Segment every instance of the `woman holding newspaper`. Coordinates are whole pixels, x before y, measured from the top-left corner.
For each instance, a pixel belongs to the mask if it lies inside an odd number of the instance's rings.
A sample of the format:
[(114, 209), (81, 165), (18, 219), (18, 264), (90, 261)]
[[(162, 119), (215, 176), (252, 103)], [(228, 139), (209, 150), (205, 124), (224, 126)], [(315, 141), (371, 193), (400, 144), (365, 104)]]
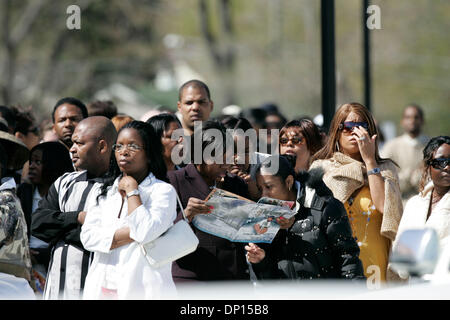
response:
[(82, 243), (86, 249), (95, 253), (86, 280), (83, 299), (154, 299), (170, 297), (175, 293), (175, 287), (172, 279), (170, 263), (156, 269), (151, 267), (140, 250), (140, 245), (154, 240), (171, 227), (176, 216), (176, 192), (170, 184), (162, 181), (166, 179), (166, 168), (162, 155), (162, 147), (160, 139), (154, 132), (149, 124), (139, 121), (133, 121), (122, 128), (119, 132), (117, 141), (113, 148), (117, 162), (122, 175), (117, 177), (119, 171), (110, 169), (111, 180), (102, 187), (103, 193), (97, 198), (97, 204), (89, 209), (80, 236)]
[[(263, 247), (252, 243), (246, 246), (247, 257), (259, 279), (275, 279), (279, 278), (298, 279), (333, 278), (364, 279), (362, 265), (359, 259), (359, 248), (352, 236), (351, 228), (343, 205), (331, 195), (331, 191), (321, 182), (321, 171), (303, 172), (297, 176), (290, 162), (284, 156), (274, 155), (268, 158), (256, 168), (256, 179), (263, 196), (288, 201), (296, 201), (296, 215), (290, 219), (276, 218), (281, 228), (278, 234), (271, 244)], [(279, 164), (274, 173), (275, 163)]]

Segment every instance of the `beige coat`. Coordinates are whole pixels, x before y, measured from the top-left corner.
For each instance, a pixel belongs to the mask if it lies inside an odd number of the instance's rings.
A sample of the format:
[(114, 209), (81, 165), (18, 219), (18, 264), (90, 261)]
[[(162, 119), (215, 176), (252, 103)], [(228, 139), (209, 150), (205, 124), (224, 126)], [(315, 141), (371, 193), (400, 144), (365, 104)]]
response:
[[(325, 183), (332, 191), (335, 198), (336, 198), (344, 204), (353, 193), (365, 185), (368, 185), (367, 171), (363, 163), (343, 154), (339, 152), (335, 152), (332, 158), (323, 160), (317, 160), (312, 163), (311, 168), (322, 167), (324, 171), (324, 175), (323, 179)], [(403, 210), (396, 166), (391, 161), (387, 161), (379, 165), (380, 170), (385, 182), (385, 197), (383, 219), (380, 234), (392, 241), (395, 239)]]

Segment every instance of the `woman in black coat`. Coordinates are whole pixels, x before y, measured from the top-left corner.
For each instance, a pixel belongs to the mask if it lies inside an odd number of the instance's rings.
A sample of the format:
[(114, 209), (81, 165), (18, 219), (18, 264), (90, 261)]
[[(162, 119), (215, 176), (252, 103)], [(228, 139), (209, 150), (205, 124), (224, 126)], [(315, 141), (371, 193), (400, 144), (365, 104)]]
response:
[(251, 243), (246, 247), (247, 253), (247, 258), (252, 264), (253, 269), (259, 279), (278, 279), (282, 278), (295, 279), (335, 278), (364, 279), (362, 266), (359, 256), (359, 248), (353, 237), (347, 214), (341, 202), (334, 198), (331, 192), (322, 181), (320, 171), (302, 172), (296, 176), (293, 168), (287, 157), (276, 155), (268, 158), (256, 168), (256, 179), (263, 196), (282, 200), (295, 201), (297, 214), (290, 219), (277, 219), (281, 229), (272, 243), (261, 247)]

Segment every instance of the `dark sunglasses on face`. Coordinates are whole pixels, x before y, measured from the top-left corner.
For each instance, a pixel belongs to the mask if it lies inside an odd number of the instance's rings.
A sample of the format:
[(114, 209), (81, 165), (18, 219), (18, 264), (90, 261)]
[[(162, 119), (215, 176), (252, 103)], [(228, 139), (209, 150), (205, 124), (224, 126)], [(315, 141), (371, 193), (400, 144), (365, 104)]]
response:
[(279, 141), (282, 146), (287, 145), (290, 140), (294, 145), (296, 145), (302, 143), (303, 139), (300, 137), (295, 137), (291, 138), (280, 138), (280, 140)]
[(364, 128), (366, 130), (368, 130), (369, 126), (367, 122), (355, 122), (347, 121), (349, 122), (344, 122), (340, 124), (339, 125), (339, 130), (341, 130), (346, 133), (351, 132), (353, 131), (355, 127), (359, 127), (360, 126)]
[(433, 168), (438, 169), (444, 170), (450, 163), (450, 158), (438, 158), (430, 161), (429, 163)]

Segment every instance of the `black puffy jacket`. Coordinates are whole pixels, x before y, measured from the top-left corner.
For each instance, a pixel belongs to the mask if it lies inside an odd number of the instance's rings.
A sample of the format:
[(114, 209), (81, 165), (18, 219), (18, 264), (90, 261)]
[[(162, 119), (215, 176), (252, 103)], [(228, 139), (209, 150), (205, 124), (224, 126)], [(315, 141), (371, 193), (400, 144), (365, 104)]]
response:
[(266, 252), (266, 258), (259, 263), (251, 265), (258, 279), (278, 279), (282, 278), (299, 279), (333, 278), (364, 279), (363, 268), (359, 256), (359, 247), (353, 237), (347, 214), (343, 205), (340, 201), (333, 197), (331, 190), (323, 183), (321, 170), (314, 169), (309, 172), (301, 172), (297, 179), (301, 185), (299, 201), (301, 206), (295, 217), (295, 223), (287, 230), (280, 230), (272, 243), (268, 245), (260, 245)]

